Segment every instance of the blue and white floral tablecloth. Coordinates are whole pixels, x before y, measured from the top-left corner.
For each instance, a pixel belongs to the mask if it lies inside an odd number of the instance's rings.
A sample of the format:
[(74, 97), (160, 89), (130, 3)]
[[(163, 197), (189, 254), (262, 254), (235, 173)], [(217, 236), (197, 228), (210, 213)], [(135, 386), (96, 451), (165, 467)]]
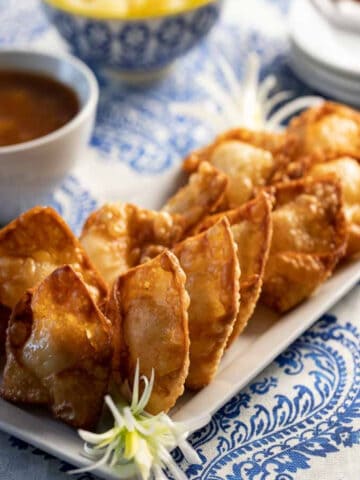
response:
[[(360, 285), (298, 340), (256, 379), (215, 415), (209, 425), (192, 436), (191, 441), (200, 453), (203, 462), (202, 467), (183, 465), (189, 479), (266, 480), (355, 480), (360, 478)], [(176, 65), (168, 77), (159, 83), (145, 89), (125, 87), (106, 71), (96, 71), (101, 88), (101, 96), (96, 126), (90, 148), (78, 166), (49, 201), (61, 212), (76, 232), (89, 212), (104, 200), (124, 199), (130, 201), (134, 198), (152, 208), (150, 193), (158, 184), (163, 190), (180, 160), (188, 151), (209, 139), (212, 133), (210, 127), (175, 113), (171, 107), (173, 103), (186, 105), (202, 100), (204, 92), (196, 80), (201, 76), (221, 77), (216, 52), (221, 51), (234, 67), (237, 75), (241, 77), (246, 57), (250, 51), (256, 51), (262, 59), (262, 76), (273, 73), (279, 78), (280, 87), (291, 90), (296, 94), (309, 93), (308, 89), (294, 77), (287, 63), (286, 26), (284, 19), (291, 0), (229, 0), (222, 20), (207, 40)], [(0, 0), (0, 46), (30, 44), (43, 49), (62, 49), (66, 48), (42, 13), (38, 0)], [(16, 439), (0, 433), (0, 480), (65, 480), (70, 466)], [(123, 186), (121, 179), (125, 175), (132, 180)], [(91, 480), (91, 475), (81, 475), (78, 480)]]

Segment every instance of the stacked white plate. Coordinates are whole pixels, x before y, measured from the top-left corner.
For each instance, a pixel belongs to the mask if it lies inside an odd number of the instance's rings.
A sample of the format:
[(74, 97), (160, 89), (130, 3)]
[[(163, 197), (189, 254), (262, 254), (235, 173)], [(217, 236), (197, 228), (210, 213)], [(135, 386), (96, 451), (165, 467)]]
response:
[[(306, 83), (320, 92), (355, 106), (360, 106), (360, 27), (358, 31), (337, 27), (328, 15), (322, 14), (320, 9), (315, 6), (316, 0), (292, 0), (289, 21), (290, 45), (290, 57), (291, 65), (296, 74)], [(329, 5), (333, 4), (335, 9), (338, 2), (326, 0)]]

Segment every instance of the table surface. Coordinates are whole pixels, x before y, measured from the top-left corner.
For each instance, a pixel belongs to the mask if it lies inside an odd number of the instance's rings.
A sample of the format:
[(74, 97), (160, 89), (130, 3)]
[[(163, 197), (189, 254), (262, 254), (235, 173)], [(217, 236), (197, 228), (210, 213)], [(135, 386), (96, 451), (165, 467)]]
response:
[[(193, 435), (191, 441), (201, 455), (203, 466), (182, 465), (189, 479), (268, 480), (347, 480), (360, 474), (360, 286), (356, 286), (329, 314), (324, 315), (316, 324), (281, 355), (247, 387), (218, 412), (207, 426)], [(95, 71), (102, 89), (96, 126), (86, 157), (48, 201), (59, 210), (76, 232), (90, 211), (103, 201), (119, 199), (119, 179), (126, 173), (137, 185), (137, 192), (122, 187), (121, 198), (130, 201), (144, 191), (143, 203), (151, 207), (145, 193), (155, 180), (162, 186), (172, 175), (180, 160), (188, 151), (207, 140), (214, 134), (213, 127), (175, 114), (171, 106), (174, 102), (186, 105), (203, 100), (204, 93), (195, 79), (208, 75), (216, 76), (218, 52), (222, 52), (232, 65), (237, 76), (241, 77), (246, 57), (250, 51), (258, 52), (262, 62), (262, 75), (275, 74), (282, 89), (288, 89), (298, 95), (312, 92), (295, 77), (288, 66), (285, 16), (291, 0), (253, 0), (249, 2), (229, 0), (222, 20), (206, 41), (176, 64), (167, 79), (145, 90), (124, 87), (106, 71)], [(66, 48), (43, 15), (37, 0), (0, 0), (0, 45), (28, 45), (49, 50)], [(0, 480), (65, 480), (70, 466), (15, 438), (0, 433)], [(84, 473), (76, 478), (90, 480), (93, 476)]]

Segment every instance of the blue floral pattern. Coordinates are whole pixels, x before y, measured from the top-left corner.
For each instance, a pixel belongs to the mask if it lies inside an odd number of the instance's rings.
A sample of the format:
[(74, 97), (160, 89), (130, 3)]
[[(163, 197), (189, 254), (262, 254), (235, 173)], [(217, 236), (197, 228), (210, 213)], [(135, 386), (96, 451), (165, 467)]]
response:
[[(97, 202), (86, 189), (84, 189), (77, 179), (70, 175), (63, 183), (59, 189), (50, 197), (47, 203), (59, 212), (67, 221), (70, 226), (76, 234), (80, 234), (80, 229), (86, 219), (91, 212), (95, 210), (97, 206)], [(81, 208), (73, 208), (77, 204)]]
[[(201, 465), (183, 465), (189, 478), (201, 478), (234, 480), (245, 479), (253, 480), (262, 479), (292, 480), (297, 472), (310, 468), (312, 460), (317, 457), (324, 457), (342, 448), (360, 444), (360, 429), (351, 425), (356, 420), (360, 421), (360, 333), (352, 324), (339, 325), (333, 315), (326, 315), (276, 360), (280, 369), (276, 378), (269, 377), (265, 374), (236, 396), (214, 416), (210, 424), (193, 435), (191, 442), (203, 460)], [(209, 458), (204, 453), (203, 446), (214, 440), (216, 454)], [(266, 407), (262, 398), (266, 394)], [(228, 474), (230, 464), (232, 473)], [(289, 394), (289, 383), (292, 387)]]
[(89, 62), (93, 62), (122, 70), (127, 72), (152, 69), (157, 70), (166, 66), (176, 58), (186, 52), (205, 36), (219, 17), (222, 0), (198, 8), (194, 11), (187, 11), (174, 15), (170, 18), (162, 17), (152, 19), (124, 21), (119, 20), (99, 21), (84, 17), (75, 17), (65, 11), (56, 8), (51, 5), (44, 4), (44, 10), (61, 34), (67, 41), (77, 55)]
[(154, 175), (163, 173), (175, 165), (191, 150), (210, 139), (212, 134), (211, 128), (193, 119), (186, 118), (172, 109), (172, 103), (190, 104), (207, 98), (201, 86), (196, 83), (196, 75), (207, 75), (216, 77), (218, 81), (222, 82), (220, 66), (217, 62), (216, 52), (220, 50), (225, 53), (230, 63), (235, 66), (236, 74), (241, 78), (243, 71), (243, 63), (239, 60), (246, 57), (248, 50), (254, 50), (261, 56), (263, 63), (262, 76), (276, 73), (279, 90), (288, 89), (298, 95), (312, 93), (291, 71), (286, 61), (286, 48), (282, 42), (267, 39), (255, 32), (244, 32), (231, 27), (214, 32), (211, 40), (189, 54), (182, 62), (182, 68), (171, 73), (166, 82), (161, 82), (144, 91), (134, 87), (126, 87), (104, 71), (97, 69), (98, 78), (102, 88), (98, 113), (98, 121), (96, 125), (92, 143), (104, 156), (104, 162), (122, 162), (138, 173)]
[[(28, 0), (25, 2), (20, 2), (17, 0), (0, 0), (0, 17), (1, 21), (0, 36), (0, 44), (15, 44), (26, 45), (31, 41), (35, 39), (48, 30), (49, 26), (47, 21), (43, 13), (39, 8), (38, 0)], [(31, 18), (31, 21), (24, 22), (24, 18)]]

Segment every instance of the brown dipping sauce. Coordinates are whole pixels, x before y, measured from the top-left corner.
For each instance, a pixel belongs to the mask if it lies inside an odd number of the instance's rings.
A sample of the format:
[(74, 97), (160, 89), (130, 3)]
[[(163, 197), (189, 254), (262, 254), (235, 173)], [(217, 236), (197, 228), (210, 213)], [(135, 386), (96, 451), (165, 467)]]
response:
[(80, 107), (78, 97), (72, 89), (52, 78), (45, 75), (20, 71), (0, 70), (0, 146), (7, 146), (29, 141), (46, 135), (58, 129), (70, 121), (78, 112)]

